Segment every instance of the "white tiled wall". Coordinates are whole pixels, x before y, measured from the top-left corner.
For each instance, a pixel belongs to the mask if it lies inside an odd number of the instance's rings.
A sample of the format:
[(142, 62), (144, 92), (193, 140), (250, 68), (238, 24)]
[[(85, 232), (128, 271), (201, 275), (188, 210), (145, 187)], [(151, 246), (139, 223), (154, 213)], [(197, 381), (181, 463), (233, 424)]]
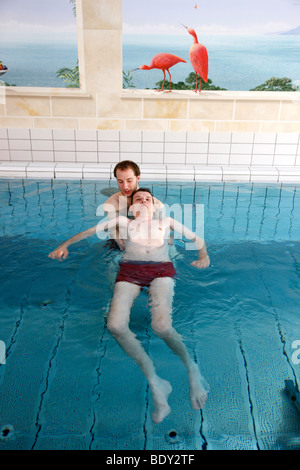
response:
[(13, 176), (35, 177), (65, 177), (69, 176), (79, 178), (111, 177), (111, 171), (117, 162), (127, 159), (133, 160), (143, 167), (145, 173), (152, 179), (211, 179), (220, 180), (229, 179), (247, 181), (263, 179), (279, 181), (284, 173), (286, 181), (294, 177), (299, 178), (300, 162), (300, 133), (239, 133), (193, 132), (75, 130), (21, 129), (1, 129), (0, 131), (0, 176), (8, 176), (14, 171)]

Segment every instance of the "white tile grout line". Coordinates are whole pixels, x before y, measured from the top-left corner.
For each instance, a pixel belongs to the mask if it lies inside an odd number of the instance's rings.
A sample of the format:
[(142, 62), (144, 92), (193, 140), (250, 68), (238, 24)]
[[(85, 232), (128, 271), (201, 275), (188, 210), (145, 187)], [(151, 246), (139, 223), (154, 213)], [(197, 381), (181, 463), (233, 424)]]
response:
[(209, 132), (208, 136), (207, 149), (206, 165), (208, 165), (208, 161), (209, 155), (210, 151), (209, 153), (210, 147), (210, 139), (211, 135)]
[(229, 150), (228, 163), (230, 165), (231, 158), (232, 146), (233, 133), (231, 131), (230, 136), (230, 140), (229, 144), (230, 144)]
[(29, 129), (29, 137), (30, 147), (31, 161), (33, 161), (32, 145), (32, 129)]
[(272, 166), (274, 166), (276, 152), (277, 140), (277, 133), (275, 137), (274, 150), (272, 162)]
[(52, 145), (53, 157), (53, 161), (56, 162), (56, 154), (54, 146), (54, 134), (52, 129), (51, 131)]
[(73, 135), (75, 150), (75, 162), (78, 163), (77, 148), (77, 142), (75, 130), (73, 131), (74, 135)]

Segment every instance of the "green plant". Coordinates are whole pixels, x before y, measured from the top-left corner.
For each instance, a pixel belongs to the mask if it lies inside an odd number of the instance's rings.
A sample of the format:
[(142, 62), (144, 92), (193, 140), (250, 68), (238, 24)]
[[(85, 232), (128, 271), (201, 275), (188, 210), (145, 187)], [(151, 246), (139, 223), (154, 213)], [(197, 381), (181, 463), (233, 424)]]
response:
[[(227, 89), (219, 87), (215, 85), (214, 86), (212, 80), (208, 78), (207, 83), (202, 80), (201, 85), (201, 89), (204, 90), (225, 90)], [(185, 80), (185, 83), (188, 85), (189, 89), (195, 89), (196, 85), (196, 74), (195, 72), (191, 72)]]
[(65, 67), (60, 69), (56, 72), (58, 77), (62, 79), (64, 82), (69, 83), (65, 86), (68, 88), (76, 88), (80, 87), (80, 83), (79, 70), (78, 61), (77, 59), (77, 64), (73, 69), (67, 68)]
[(292, 79), (285, 77), (281, 78), (275, 77), (273, 77), (267, 80), (262, 84), (253, 89), (248, 90), (250, 91), (296, 91), (300, 88), (292, 84)]
[(73, 13), (76, 18), (76, 0), (69, 0), (69, 1), (73, 6)]
[(129, 71), (126, 73), (123, 69), (123, 88), (135, 88), (135, 85), (133, 83), (133, 77), (130, 71)]
[[(176, 90), (194, 90), (196, 86), (196, 74), (195, 72), (191, 72), (185, 80), (185, 82), (180, 81), (180, 82), (175, 83), (171, 82), (171, 89)], [(203, 90), (226, 90), (225, 88), (221, 88), (217, 86), (213, 85), (212, 80), (210, 79), (209, 78), (206, 84), (202, 79), (201, 88)], [(162, 80), (158, 82), (157, 81), (156, 85), (158, 89), (162, 87), (163, 80), (162, 82)], [(166, 79), (165, 84), (165, 89), (169, 89), (169, 83)]]

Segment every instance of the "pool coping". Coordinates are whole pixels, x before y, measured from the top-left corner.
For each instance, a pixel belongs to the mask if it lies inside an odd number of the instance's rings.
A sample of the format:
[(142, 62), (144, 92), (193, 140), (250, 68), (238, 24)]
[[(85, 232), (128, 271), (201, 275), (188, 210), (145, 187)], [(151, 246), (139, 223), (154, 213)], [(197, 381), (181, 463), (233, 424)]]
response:
[[(200, 165), (152, 164), (141, 164), (140, 167), (144, 180), (163, 181), (184, 181), (223, 182), (227, 181), (246, 182), (289, 182), (300, 183), (300, 165), (296, 166), (271, 166), (259, 165), (255, 166), (241, 165)], [(21, 161), (2, 161), (0, 164), (0, 178), (7, 179), (17, 178), (34, 179), (60, 179), (109, 180), (114, 179), (113, 171), (115, 163), (100, 164), (84, 163), (43, 162)]]

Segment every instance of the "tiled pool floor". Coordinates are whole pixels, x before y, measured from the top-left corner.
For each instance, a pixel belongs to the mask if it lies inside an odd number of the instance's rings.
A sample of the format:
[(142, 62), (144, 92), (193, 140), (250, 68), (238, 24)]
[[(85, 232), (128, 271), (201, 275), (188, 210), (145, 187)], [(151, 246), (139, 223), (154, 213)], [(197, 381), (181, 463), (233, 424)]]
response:
[[(6, 364), (0, 366), (0, 427), (11, 425), (12, 430), (0, 438), (0, 449), (202, 450), (257, 449), (300, 449), (300, 415), (284, 391), (285, 380), (289, 379), (299, 386), (300, 369), (294, 344), (300, 337), (299, 297), (300, 249), (297, 213), (299, 202), (299, 187), (203, 184), (195, 187), (188, 184), (155, 185), (155, 195), (165, 201), (191, 202), (195, 197), (205, 205), (206, 222), (205, 235), (212, 265), (200, 275), (188, 265), (196, 253), (185, 251), (181, 244), (176, 245), (176, 268), (179, 274), (174, 301), (174, 326), (181, 334), (210, 386), (209, 398), (202, 412), (190, 407), (186, 372), (180, 361), (151, 331), (146, 291), (136, 300), (132, 314), (132, 328), (154, 360), (160, 375), (172, 383), (173, 391), (169, 398), (172, 413), (159, 425), (152, 423), (152, 402), (147, 383), (135, 363), (125, 356), (106, 328), (106, 319), (117, 262), (116, 255), (99, 240), (78, 244), (64, 263), (52, 261), (46, 256), (59, 241), (89, 225), (95, 217), (95, 206), (103, 200), (103, 183), (81, 183), (21, 181), (1, 182), (2, 223), (0, 288), (1, 296), (0, 338), (6, 345)], [(176, 431), (176, 439), (170, 439), (169, 432)]]

